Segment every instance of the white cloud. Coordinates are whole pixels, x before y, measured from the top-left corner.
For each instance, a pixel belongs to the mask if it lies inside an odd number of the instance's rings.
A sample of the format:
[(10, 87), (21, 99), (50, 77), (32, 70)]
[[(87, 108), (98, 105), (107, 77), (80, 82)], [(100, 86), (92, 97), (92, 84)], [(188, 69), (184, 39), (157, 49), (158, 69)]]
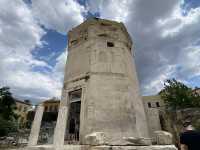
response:
[(53, 73), (54, 78), (59, 80), (59, 82), (63, 83), (64, 75), (65, 66), (67, 58), (67, 51), (65, 51), (59, 55), (56, 59), (56, 65), (54, 66)]
[(184, 31), (184, 28), (188, 28), (187, 27), (192, 25), (192, 26), (199, 23), (200, 15), (200, 8), (195, 8), (190, 10), (187, 15), (182, 15), (182, 11), (180, 6), (177, 6), (172, 13), (170, 17), (167, 18), (163, 18), (158, 20), (158, 27), (159, 25), (162, 29), (162, 35), (163, 37), (168, 36), (173, 36), (177, 34), (182, 31)]
[(77, 1), (73, 0), (33, 0), (32, 3), (32, 7), (33, 13), (36, 19), (38, 19), (39, 23), (45, 26), (46, 28), (55, 30), (63, 34), (66, 34), (68, 30), (75, 26), (76, 25), (80, 24), (83, 20), (82, 12), (83, 14), (85, 10), (83, 6), (80, 5)]
[[(23, 1), (19, 0), (12, 1), (0, 0), (0, 50), (1, 54), (0, 55), (0, 86), (10, 86), (12, 91), (16, 97), (21, 98), (29, 98), (36, 101), (40, 101), (53, 96), (60, 97), (61, 93), (62, 83), (64, 72), (64, 67), (66, 60), (66, 53), (63, 52), (56, 60), (56, 65), (53, 67), (48, 64), (44, 61), (42, 61), (34, 57), (32, 54), (36, 47), (42, 47), (47, 42), (41, 40), (46, 33), (40, 25), (42, 25), (46, 28), (55, 30), (60, 33), (64, 34), (75, 25), (80, 24), (83, 20), (82, 14), (85, 10), (77, 1), (71, 0), (44, 1), (38, 0), (34, 0), (28, 7)], [(52, 58), (55, 54), (52, 49), (52, 55), (48, 55)], [(46, 67), (49, 71), (44, 71)], [(37, 67), (39, 69), (37, 72)], [(42, 71), (40, 71), (40, 67)]]
[(45, 36), (45, 31), (39, 26), (37, 21), (33, 17), (32, 11), (24, 2), (20, 0), (10, 1), (5, 0), (1, 0), (0, 3), (0, 66), (0, 86), (9, 86), (14, 95), (19, 98), (29, 98), (36, 101), (54, 96), (60, 97), (61, 92), (60, 90), (63, 83), (50, 73), (46, 74), (34, 70), (35, 67), (47, 68), (53, 71), (53, 68), (43, 61), (38, 60), (32, 56), (32, 52), (35, 47), (40, 47), (45, 43), (41, 39), (44, 34)]
[[(185, 17), (181, 13), (180, 3), (176, 3), (171, 6), (172, 8), (168, 15), (164, 15), (158, 16), (152, 24), (140, 24), (142, 28), (139, 28), (142, 30), (131, 30), (133, 36), (136, 40), (136, 61), (139, 72), (139, 76), (142, 87), (142, 92), (145, 93), (150, 94), (158, 92), (163, 85), (161, 81), (171, 78), (175, 78), (185, 83), (189, 84), (190, 78), (195, 77), (200, 78), (199, 65), (200, 65), (199, 61), (200, 55), (199, 47), (195, 44), (199, 45), (200, 37), (200, 30), (199, 26), (200, 22), (200, 13), (199, 8), (191, 9)], [(149, 28), (148, 32), (143, 32), (144, 28)], [(135, 38), (134, 33), (137, 33)], [(132, 21), (141, 22), (136, 20)], [(128, 23), (131, 24), (131, 22)]]
[(93, 13), (100, 12), (101, 18), (109, 19), (119, 21), (125, 22), (128, 18), (129, 12), (131, 11), (129, 6), (133, 4), (134, 1), (126, 0), (108, 0), (110, 1), (102, 0), (88, 0), (87, 3), (87, 9)]

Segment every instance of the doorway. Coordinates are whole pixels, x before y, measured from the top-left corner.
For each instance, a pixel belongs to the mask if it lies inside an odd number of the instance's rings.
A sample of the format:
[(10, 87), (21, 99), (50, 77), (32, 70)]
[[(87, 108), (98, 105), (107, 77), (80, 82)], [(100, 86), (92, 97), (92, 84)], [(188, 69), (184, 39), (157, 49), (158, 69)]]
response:
[(78, 90), (76, 90), (69, 93), (69, 111), (67, 127), (66, 136), (65, 138), (67, 142), (67, 144), (76, 144), (79, 140), (80, 123), (80, 116), (81, 104), (81, 100), (82, 90), (80, 89)]

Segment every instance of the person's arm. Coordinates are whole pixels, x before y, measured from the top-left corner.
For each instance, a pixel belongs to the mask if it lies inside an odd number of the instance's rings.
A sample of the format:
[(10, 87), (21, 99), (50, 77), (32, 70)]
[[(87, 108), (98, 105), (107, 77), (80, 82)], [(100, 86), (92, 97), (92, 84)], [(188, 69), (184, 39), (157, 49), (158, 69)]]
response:
[(181, 150), (188, 150), (188, 149), (187, 145), (183, 144), (181, 144)]

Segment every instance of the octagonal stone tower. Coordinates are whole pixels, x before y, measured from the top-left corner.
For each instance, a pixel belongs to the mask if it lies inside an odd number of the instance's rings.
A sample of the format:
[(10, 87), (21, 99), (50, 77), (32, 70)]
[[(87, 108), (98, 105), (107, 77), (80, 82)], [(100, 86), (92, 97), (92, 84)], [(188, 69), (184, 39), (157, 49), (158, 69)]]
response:
[(61, 104), (54, 136), (54, 144), (63, 144), (65, 134), (75, 132), (79, 134), (79, 138), (80, 144), (87, 144), (85, 138), (86, 135), (96, 132), (102, 132), (106, 135), (108, 144), (113, 145), (123, 145), (124, 143), (123, 137), (142, 137), (149, 138), (146, 118), (141, 98), (139, 92), (139, 88), (135, 65), (133, 57), (132, 42), (130, 37), (125, 27), (122, 23), (101, 19), (94, 18), (87, 20), (78, 26), (69, 31), (68, 36), (68, 56), (65, 70), (64, 85), (63, 87)]

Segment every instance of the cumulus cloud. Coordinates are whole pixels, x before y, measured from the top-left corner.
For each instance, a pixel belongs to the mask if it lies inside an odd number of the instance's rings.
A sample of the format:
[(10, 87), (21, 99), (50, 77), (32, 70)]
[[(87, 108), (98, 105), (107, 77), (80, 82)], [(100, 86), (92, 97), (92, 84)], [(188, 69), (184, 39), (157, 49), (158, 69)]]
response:
[[(132, 27), (131, 31), (129, 26), (133, 21), (140, 22), (140, 18), (138, 17), (139, 20), (133, 20), (127, 24), (130, 30), (134, 39), (136, 40), (136, 44), (135, 48), (136, 52), (136, 60), (138, 71), (139, 76), (142, 87), (142, 92), (145, 94), (150, 94), (158, 92), (162, 86), (162, 81), (173, 77), (182, 81), (189, 84), (190, 77), (199, 76), (199, 71), (198, 67), (200, 63), (198, 62), (199, 54), (199, 48), (194, 45), (200, 40), (199, 35), (200, 30), (198, 26), (200, 22), (200, 17), (199, 8), (191, 9), (185, 17), (181, 13), (180, 2), (176, 3), (172, 2), (170, 6), (171, 10), (164, 12), (165, 11), (156, 12), (160, 15), (156, 17), (153, 22), (145, 23), (141, 23), (141, 27), (140, 30), (134, 30), (134, 27)], [(170, 4), (160, 4), (159, 7), (163, 7)], [(147, 12), (150, 16), (155, 13)], [(168, 2), (170, 3), (170, 1), (165, 1)]]
[(120, 21), (124, 22), (127, 21), (129, 13), (131, 8), (128, 6), (133, 5), (134, 1), (126, 0), (111, 0), (107, 1), (103, 0), (88, 0), (87, 3), (87, 9), (94, 14), (99, 12), (101, 17), (102, 18), (109, 19), (113, 20)]
[(55, 78), (59, 79), (61, 83), (62, 81), (63, 83), (64, 74), (65, 66), (67, 58), (67, 51), (65, 51), (61, 53), (56, 59), (56, 65), (54, 66), (54, 70), (53, 70)]
[[(64, 52), (59, 55), (56, 59), (55, 66), (47, 63), (46, 59), (41, 60), (34, 56), (33, 57), (33, 52), (39, 49), (45, 45), (48, 45), (47, 41), (42, 41), (43, 36), (46, 34), (46, 30), (43, 28), (54, 30), (62, 34), (66, 34), (68, 30), (82, 22), (83, 18), (82, 14), (86, 10), (78, 2), (73, 0), (43, 1), (39, 0), (35, 0), (30, 3), (24, 3), (24, 1), (18, 0), (13, 1), (9, 2), (5, 0), (1, 0), (0, 3), (0, 53), (1, 51), (0, 60), (0, 86), (9, 86), (14, 95), (18, 98), (35, 100), (33, 101), (37, 102), (55, 96), (60, 98), (63, 79), (64, 71), (64, 67), (66, 60), (66, 53)], [(49, 56), (55, 55), (55, 50), (52, 50), (52, 52)]]
[(83, 15), (82, 15), (85, 11), (84, 7), (80, 5), (77, 1), (73, 0), (58, 0), (54, 1), (50, 0), (33, 0), (31, 5), (32, 7), (33, 13), (35, 17), (39, 22), (41, 24), (45, 26), (46, 28), (55, 30), (60, 33), (65, 34), (67, 33), (67, 31), (76, 25), (80, 24), (83, 20)]
[(51, 69), (53, 68), (46, 63), (46, 62), (35, 59), (32, 55), (32, 51), (33, 51), (35, 47), (40, 47), (43, 45), (42, 36), (45, 35), (45, 31), (39, 26), (37, 21), (34, 18), (32, 12), (23, 1), (19, 0), (11, 1), (1, 0), (0, 3), (0, 55), (0, 86), (9, 86), (16, 97), (21, 98), (29, 98), (34, 99), (37, 101), (47, 97), (56, 96), (60, 95), (61, 82), (57, 82), (54, 77), (49, 74), (44, 74), (40, 72), (34, 71), (34, 67), (39, 67)]

